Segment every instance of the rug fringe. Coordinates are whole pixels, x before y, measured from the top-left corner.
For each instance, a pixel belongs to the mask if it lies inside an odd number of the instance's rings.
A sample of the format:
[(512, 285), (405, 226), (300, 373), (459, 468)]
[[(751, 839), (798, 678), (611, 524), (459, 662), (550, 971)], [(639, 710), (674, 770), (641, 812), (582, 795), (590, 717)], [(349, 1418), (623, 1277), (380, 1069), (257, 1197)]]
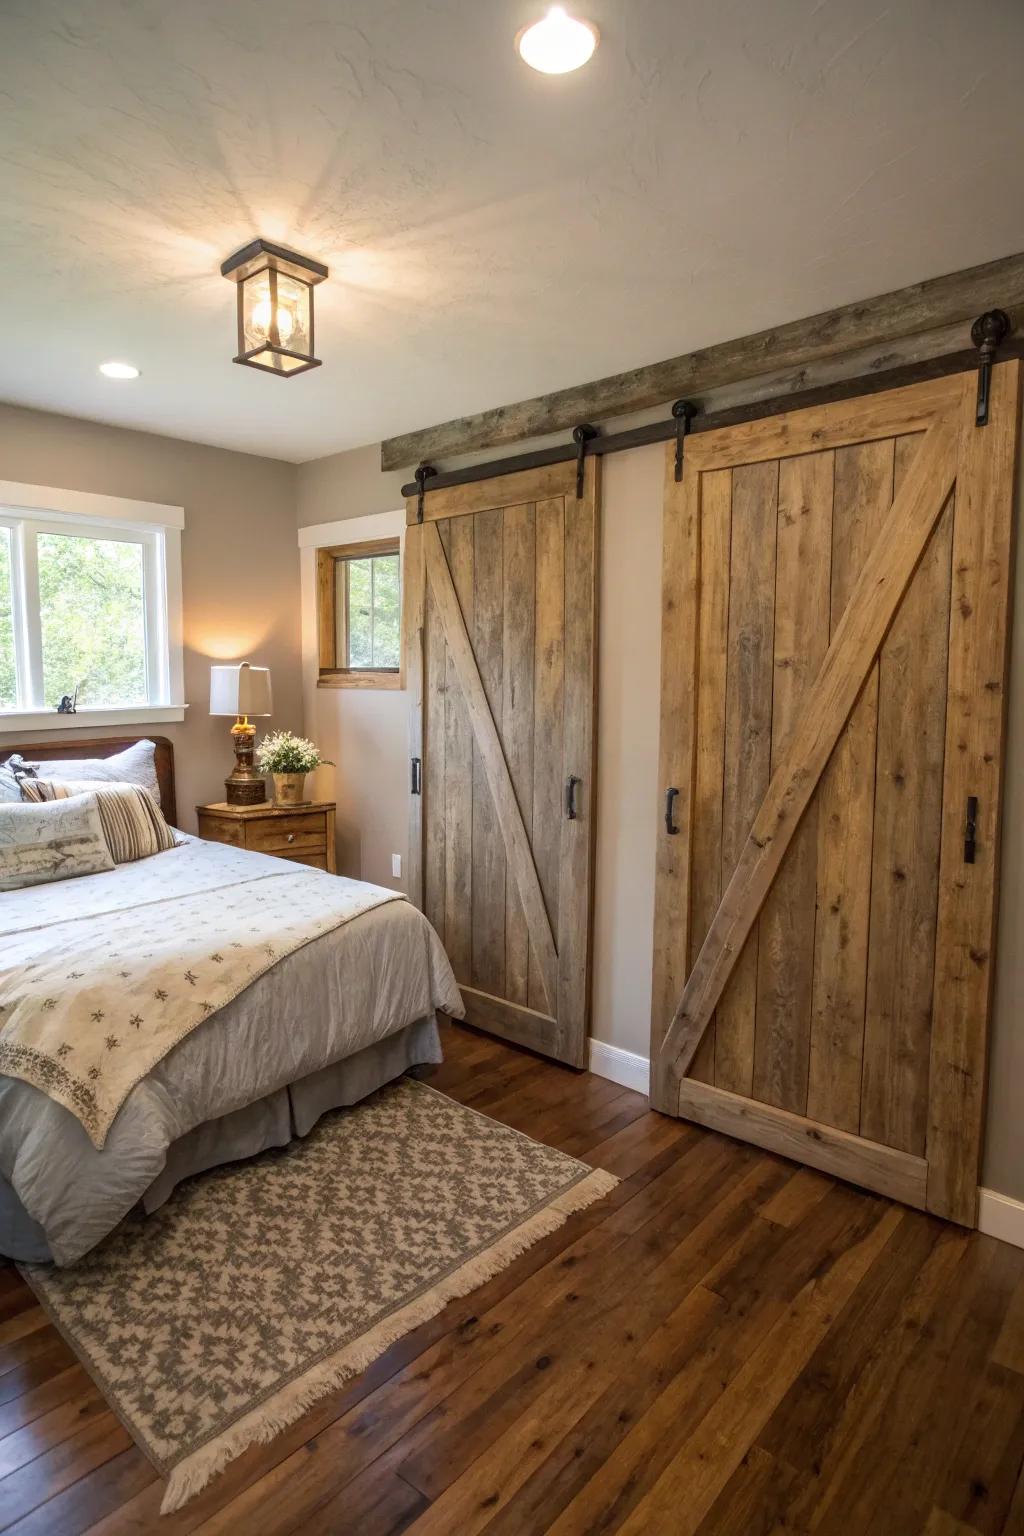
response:
[(537, 1242), (557, 1230), (573, 1214), (595, 1202), (617, 1186), (619, 1178), (601, 1169), (595, 1170), (415, 1300), (386, 1319), (357, 1340), (330, 1355), (298, 1379), (284, 1387), (170, 1471), (160, 1514), (172, 1513), (199, 1494), (216, 1475), (253, 1443), (269, 1443), (320, 1399), (373, 1363), (390, 1345), (443, 1310), (449, 1301), (461, 1298), (494, 1277)]

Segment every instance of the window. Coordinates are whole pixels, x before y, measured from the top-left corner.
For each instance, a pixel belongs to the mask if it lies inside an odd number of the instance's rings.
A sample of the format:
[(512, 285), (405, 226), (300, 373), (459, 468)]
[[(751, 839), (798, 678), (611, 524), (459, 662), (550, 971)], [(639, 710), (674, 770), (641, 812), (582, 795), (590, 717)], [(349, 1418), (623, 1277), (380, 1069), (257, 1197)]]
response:
[[(58, 491), (50, 494), (75, 506), (83, 500), (108, 506), (117, 521), (44, 508), (0, 505), (0, 711), (20, 716), (43, 715), (47, 726), (64, 698), (74, 699), (83, 725), (119, 721), (157, 709), (165, 719), (183, 718), (180, 690), (180, 655), (169, 645), (168, 538), (172, 534), (176, 566), (180, 547), (177, 529), (129, 524), (122, 509), (144, 509), (146, 504)], [(41, 492), (43, 488), (3, 486), (5, 491)], [(180, 590), (180, 575), (176, 569), (174, 591)], [(179, 509), (149, 508), (163, 513)], [(60, 719), (75, 724), (71, 714)]]
[(319, 682), (323, 686), (401, 687), (400, 557), (398, 539), (391, 539), (321, 549), (317, 551), (318, 569), (320, 656)]

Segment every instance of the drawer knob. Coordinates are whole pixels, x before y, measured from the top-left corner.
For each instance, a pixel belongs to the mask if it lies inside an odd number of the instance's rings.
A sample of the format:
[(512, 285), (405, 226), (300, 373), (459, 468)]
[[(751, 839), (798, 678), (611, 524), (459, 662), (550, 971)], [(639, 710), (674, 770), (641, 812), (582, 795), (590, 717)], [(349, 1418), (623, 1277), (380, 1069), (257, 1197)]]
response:
[(287, 836), (287, 842), (290, 844), (294, 842), (294, 838), (295, 834), (290, 832)]

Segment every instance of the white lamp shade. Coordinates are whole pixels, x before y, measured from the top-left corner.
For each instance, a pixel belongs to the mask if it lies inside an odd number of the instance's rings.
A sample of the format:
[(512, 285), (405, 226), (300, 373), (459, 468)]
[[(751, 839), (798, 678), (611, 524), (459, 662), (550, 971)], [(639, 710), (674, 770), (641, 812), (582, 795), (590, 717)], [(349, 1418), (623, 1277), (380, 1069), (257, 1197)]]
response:
[(272, 712), (271, 676), (269, 668), (249, 666), (248, 662), (236, 665), (211, 665), (210, 704), (209, 714), (216, 716), (270, 716)]

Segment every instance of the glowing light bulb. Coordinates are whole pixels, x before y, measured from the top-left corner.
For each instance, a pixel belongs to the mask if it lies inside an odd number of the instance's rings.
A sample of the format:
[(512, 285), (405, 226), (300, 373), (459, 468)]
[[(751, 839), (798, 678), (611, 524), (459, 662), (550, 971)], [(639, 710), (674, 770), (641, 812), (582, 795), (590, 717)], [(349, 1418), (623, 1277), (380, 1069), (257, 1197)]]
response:
[(516, 46), (521, 57), (529, 66), (543, 73), (556, 74), (566, 73), (579, 68), (591, 58), (599, 41), (598, 29), (590, 22), (568, 15), (562, 6), (556, 5), (551, 8), (543, 19), (523, 29), (516, 38)]
[[(269, 297), (265, 297), (254, 305), (251, 315), (251, 325), (263, 335), (268, 335), (271, 328), (272, 311)], [(279, 304), (276, 311), (277, 327), (281, 344), (286, 345), (294, 330), (295, 324), (294, 316), (290, 309)]]
[(110, 361), (99, 364), (99, 371), (107, 378), (122, 380), (131, 380), (139, 377), (140, 371), (137, 367), (129, 363), (121, 361)]

